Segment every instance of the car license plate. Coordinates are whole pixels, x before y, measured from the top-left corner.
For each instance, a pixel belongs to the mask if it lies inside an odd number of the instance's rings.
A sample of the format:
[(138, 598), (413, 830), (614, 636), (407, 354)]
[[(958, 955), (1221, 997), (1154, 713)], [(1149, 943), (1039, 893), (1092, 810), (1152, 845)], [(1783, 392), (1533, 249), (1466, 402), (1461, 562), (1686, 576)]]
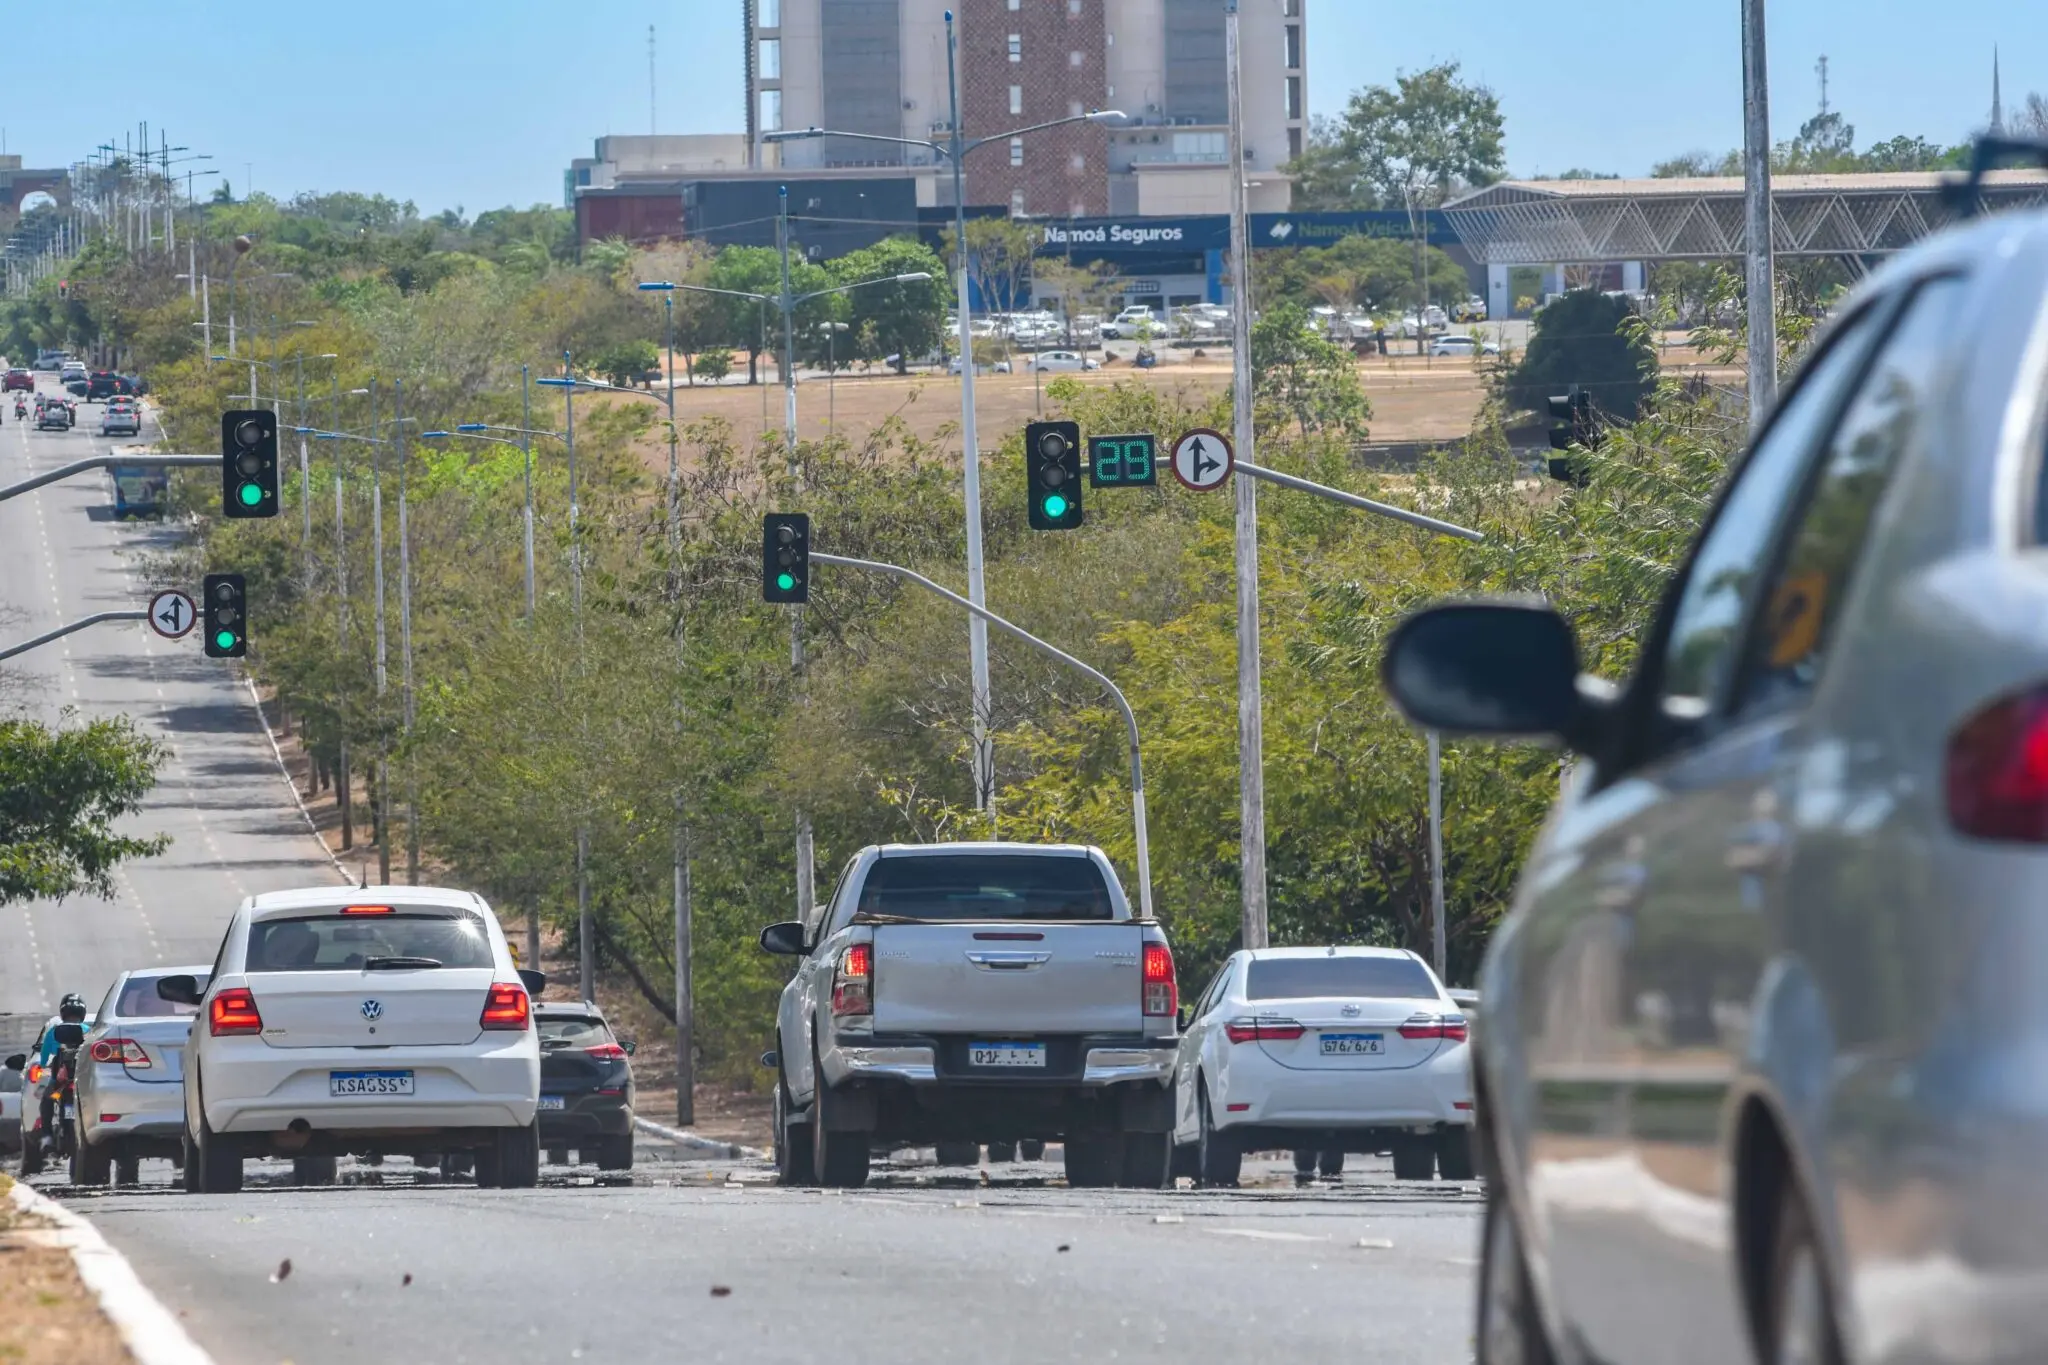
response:
[(330, 1096), (408, 1096), (414, 1094), (414, 1074), (411, 1070), (399, 1071), (330, 1071)]
[(1384, 1035), (1376, 1033), (1325, 1033), (1320, 1034), (1320, 1049), (1322, 1054), (1340, 1056), (1379, 1055), (1384, 1053)]
[(985, 1067), (1007, 1067), (1044, 1068), (1046, 1064), (1046, 1049), (1044, 1043), (971, 1043), (969, 1050), (970, 1065)]
[(539, 1097), (538, 1108), (544, 1111), (560, 1111), (565, 1109), (565, 1097), (558, 1095), (543, 1095)]

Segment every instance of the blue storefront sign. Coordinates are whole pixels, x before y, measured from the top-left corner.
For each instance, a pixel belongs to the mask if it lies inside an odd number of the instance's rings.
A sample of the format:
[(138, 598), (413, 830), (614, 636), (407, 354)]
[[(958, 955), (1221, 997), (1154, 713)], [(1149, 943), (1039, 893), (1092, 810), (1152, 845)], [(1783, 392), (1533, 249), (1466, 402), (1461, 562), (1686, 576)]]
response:
[[(1111, 218), (1052, 221), (1044, 224), (1045, 240), (1038, 254), (1117, 255), (1140, 252), (1200, 255), (1229, 248), (1229, 220), (1224, 214), (1176, 218)], [(1323, 247), (1352, 236), (1408, 240), (1415, 228), (1407, 212), (1398, 210), (1342, 213), (1314, 212), (1250, 215), (1249, 230), (1252, 249)], [(1455, 246), (1459, 240), (1446, 213), (1431, 211), (1425, 214), (1427, 239), (1434, 245)]]

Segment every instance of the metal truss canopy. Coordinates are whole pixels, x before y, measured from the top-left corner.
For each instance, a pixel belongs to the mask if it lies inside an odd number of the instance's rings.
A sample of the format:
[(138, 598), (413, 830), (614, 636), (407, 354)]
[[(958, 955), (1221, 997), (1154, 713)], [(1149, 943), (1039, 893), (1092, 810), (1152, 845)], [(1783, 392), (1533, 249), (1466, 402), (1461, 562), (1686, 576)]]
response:
[[(1462, 243), (1476, 260), (1491, 265), (1551, 265), (1604, 262), (1731, 258), (1746, 252), (1742, 179), (1717, 177), (1652, 180), (1508, 181), (1491, 186), (1444, 206)], [(1888, 254), (1906, 248), (1955, 219), (1941, 192), (1944, 174), (1784, 175), (1773, 179), (1773, 251), (1778, 256), (1855, 257)], [(1981, 194), (1989, 211), (2048, 205), (2048, 172), (2002, 171), (1987, 174)]]

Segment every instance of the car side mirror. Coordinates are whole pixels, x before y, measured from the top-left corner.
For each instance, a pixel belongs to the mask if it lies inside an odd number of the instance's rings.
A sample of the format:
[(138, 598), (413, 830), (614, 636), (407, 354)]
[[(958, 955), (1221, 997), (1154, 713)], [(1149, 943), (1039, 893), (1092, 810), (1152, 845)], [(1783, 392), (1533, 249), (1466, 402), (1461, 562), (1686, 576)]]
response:
[(1180, 1030), (1184, 1031), (1191, 1026), (1194, 1016), (1194, 1006), (1190, 1004), (1182, 1004), (1177, 1013), (1177, 1025)]
[(527, 968), (520, 968), (517, 973), (530, 997), (537, 998), (541, 996), (548, 983), (548, 977), (543, 971)]
[(52, 1030), (52, 1036), (60, 1048), (75, 1048), (83, 1044), (86, 1029), (80, 1024), (66, 1022), (55, 1025)]
[(760, 947), (766, 952), (774, 955), (803, 956), (807, 950), (804, 925), (797, 920), (772, 924), (763, 929), (759, 936)]
[(159, 998), (175, 1003), (196, 1006), (200, 1003), (202, 993), (195, 977), (187, 973), (159, 978), (156, 987)]
[(6, 1070), (20, 1072), (26, 1064), (27, 1058), (26, 1053), (17, 1053), (4, 1058), (4, 1063), (0, 1063)]
[(621, 1047), (628, 1056), (636, 1055), (637, 1051), (637, 1041), (631, 1038), (621, 1039)]
[(1383, 687), (1414, 725), (1447, 733), (1517, 738), (1557, 738), (1578, 749), (1597, 728), (1588, 724), (1604, 712), (1598, 696), (1581, 689), (1577, 641), (1569, 624), (1547, 605), (1537, 602), (1455, 602), (1422, 610), (1404, 620), (1389, 638), (1381, 669)]

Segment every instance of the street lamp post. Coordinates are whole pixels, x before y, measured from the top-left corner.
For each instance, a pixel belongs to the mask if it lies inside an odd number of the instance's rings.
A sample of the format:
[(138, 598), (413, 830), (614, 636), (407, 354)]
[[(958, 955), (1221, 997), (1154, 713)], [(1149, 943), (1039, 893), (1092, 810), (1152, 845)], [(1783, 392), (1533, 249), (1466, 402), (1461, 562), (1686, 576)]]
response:
[[(764, 142), (779, 142), (828, 136), (886, 143), (929, 151), (950, 164), (954, 198), (957, 268), (957, 301), (962, 382), (963, 497), (965, 501), (969, 599), (976, 607), (986, 609), (979, 465), (965, 211), (964, 156), (982, 147), (1066, 124), (1124, 119), (1121, 111), (1097, 111), (1030, 125), (988, 137), (966, 140), (961, 131), (958, 71), (958, 34), (953, 11), (945, 11), (950, 115), (947, 143), (816, 128), (765, 134)], [(988, 736), (991, 708), (987, 624), (980, 615), (970, 615), (974, 745), (973, 775), (979, 804), (994, 824), (994, 786), (992, 748)]]
[[(577, 636), (578, 667), (583, 667), (582, 568), (579, 523), (578, 483), (574, 444), (573, 397), (579, 381), (574, 377), (571, 352), (563, 351), (563, 377), (539, 379), (540, 384), (565, 390), (565, 442), (568, 474), (569, 526), (572, 591), (572, 615)], [(575, 834), (580, 998), (587, 1003), (595, 1000), (593, 924), (589, 905), (587, 807), (579, 805), (579, 823)]]

